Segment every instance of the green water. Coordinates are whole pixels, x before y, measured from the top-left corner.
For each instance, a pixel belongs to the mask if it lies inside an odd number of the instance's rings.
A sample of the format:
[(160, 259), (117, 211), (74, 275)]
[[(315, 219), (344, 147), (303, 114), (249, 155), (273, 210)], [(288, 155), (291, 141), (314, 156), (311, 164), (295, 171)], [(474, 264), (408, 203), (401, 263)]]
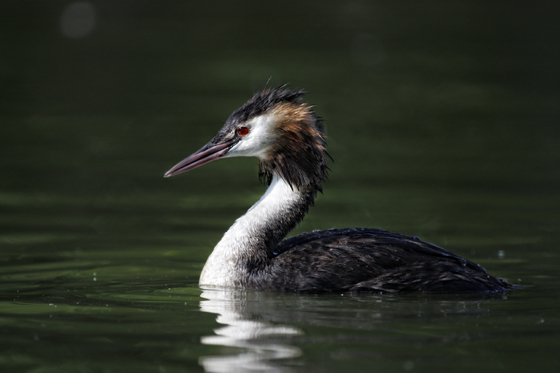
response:
[[(129, 372), (236, 371), (320, 372), (361, 371), (557, 372), (560, 368), (560, 274), (560, 68), (558, 7), (536, 3), (364, 2), (249, 2), (134, 1), (85, 3), (26, 1), (0, 4), (0, 366), (2, 371), (57, 372)], [(457, 296), (310, 296), (198, 289), (197, 282), (203, 263), (222, 234), (265, 190), (257, 181), (256, 159), (227, 159), (167, 180), (162, 173), (210, 140), (232, 111), (270, 80), (271, 86), (286, 83), (309, 90), (308, 99), (326, 121), (333, 163), (330, 179), (309, 215), (296, 231), (357, 226), (376, 227), (419, 236), (479, 263), (495, 275), (526, 288), (495, 297)]]

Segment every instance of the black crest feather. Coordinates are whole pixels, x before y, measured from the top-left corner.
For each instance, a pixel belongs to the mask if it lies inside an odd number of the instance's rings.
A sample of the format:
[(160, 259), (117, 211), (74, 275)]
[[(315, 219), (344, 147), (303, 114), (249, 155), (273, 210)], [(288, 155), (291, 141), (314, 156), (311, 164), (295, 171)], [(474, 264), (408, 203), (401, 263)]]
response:
[(279, 139), (273, 150), (274, 157), (259, 162), (259, 177), (265, 184), (270, 184), (272, 177), (276, 173), (289, 183), (293, 188), (302, 189), (310, 188), (314, 191), (322, 191), (322, 183), (328, 176), (327, 160), (330, 156), (326, 149), (323, 121), (302, 98), (306, 92), (302, 90), (287, 90), (284, 85), (273, 89), (268, 89), (256, 94), (245, 104), (231, 115), (230, 119), (243, 121), (283, 106), (289, 112), (291, 107), (298, 115), (287, 115), (283, 124), (278, 127)]

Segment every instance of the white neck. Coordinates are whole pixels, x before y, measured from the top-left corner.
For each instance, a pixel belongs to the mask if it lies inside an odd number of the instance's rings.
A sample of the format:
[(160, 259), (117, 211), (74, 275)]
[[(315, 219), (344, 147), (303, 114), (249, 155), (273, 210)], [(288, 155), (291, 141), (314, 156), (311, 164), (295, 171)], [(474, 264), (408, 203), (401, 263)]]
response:
[(266, 256), (266, 243), (263, 237), (270, 231), (270, 227), (282, 219), (290, 218), (291, 208), (304, 203), (301, 192), (290, 187), (291, 186), (275, 174), (265, 194), (248, 210), (246, 214), (237, 219), (213, 250), (202, 271), (199, 282), (200, 286), (239, 287), (248, 274), (245, 264), (251, 256), (260, 255)]

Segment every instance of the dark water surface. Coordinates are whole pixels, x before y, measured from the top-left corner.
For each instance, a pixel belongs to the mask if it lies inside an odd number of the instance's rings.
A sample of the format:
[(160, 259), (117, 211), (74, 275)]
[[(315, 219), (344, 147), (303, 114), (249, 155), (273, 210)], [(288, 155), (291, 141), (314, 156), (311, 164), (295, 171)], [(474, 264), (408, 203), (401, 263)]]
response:
[[(517, 2), (345, 2), (59, 1), (13, 1), (0, 4), (0, 367), (2, 371), (59, 372), (102, 372), (263, 371), (298, 372), (411, 371), (556, 372), (560, 370), (560, 35), (558, 6)], [(479, 263), (495, 275), (526, 288), (495, 297), (349, 295), (310, 296), (198, 289), (197, 282), (203, 263), (223, 233), (265, 190), (257, 181), (256, 159), (223, 160), (172, 179), (162, 179), (163, 172), (211, 139), (230, 113), (270, 79), (271, 86), (287, 82), (310, 91), (307, 98), (327, 121), (330, 151), (335, 160), (325, 191), (296, 233), (321, 228), (360, 226), (376, 227), (419, 236)]]

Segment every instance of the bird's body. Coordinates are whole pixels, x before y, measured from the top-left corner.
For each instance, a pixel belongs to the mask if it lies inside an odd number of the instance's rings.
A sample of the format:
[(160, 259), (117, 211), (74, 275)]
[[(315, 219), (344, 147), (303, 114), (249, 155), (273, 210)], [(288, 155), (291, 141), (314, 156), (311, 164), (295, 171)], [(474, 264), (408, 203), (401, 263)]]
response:
[(260, 176), (269, 186), (262, 198), (234, 223), (214, 249), (201, 274), (199, 285), (260, 290), (291, 291), (312, 293), (331, 292), (352, 292), (403, 293), (412, 292), (435, 293), (488, 293), (505, 291), (513, 288), (506, 281), (492, 277), (481, 267), (446, 250), (416, 238), (377, 229), (362, 228), (334, 229), (309, 233), (286, 239), (286, 235), (303, 219), (327, 175), (327, 154), (322, 124), (309, 105), (301, 100), (302, 91), (291, 91), (280, 87), (255, 94), (247, 103), (233, 113), (217, 135), (204, 147), (172, 168), (165, 176), (170, 176), (187, 171), (221, 157), (244, 156), (255, 156), (259, 158)]

